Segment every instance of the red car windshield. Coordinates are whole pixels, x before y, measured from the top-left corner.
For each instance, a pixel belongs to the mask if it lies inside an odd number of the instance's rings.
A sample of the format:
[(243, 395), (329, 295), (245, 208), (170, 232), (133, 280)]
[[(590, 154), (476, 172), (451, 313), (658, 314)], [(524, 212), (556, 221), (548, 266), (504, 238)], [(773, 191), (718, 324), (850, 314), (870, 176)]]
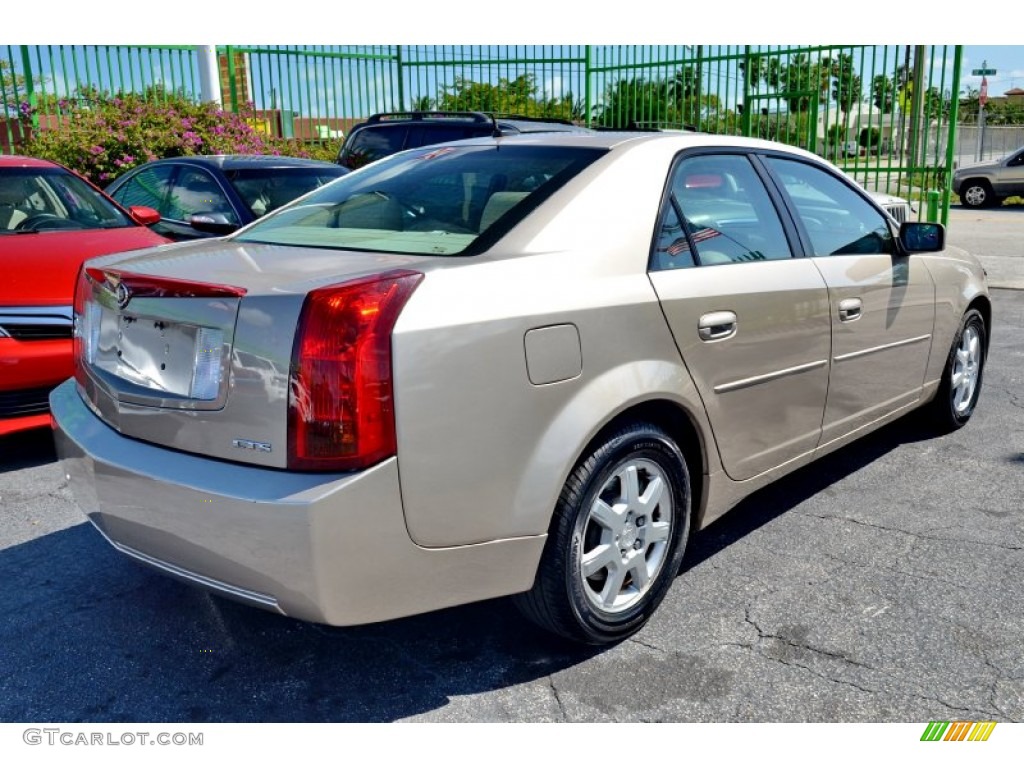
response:
[(104, 229), (135, 226), (134, 222), (86, 182), (68, 171), (58, 168), (2, 168), (0, 172), (0, 236), (23, 233), (59, 230)]

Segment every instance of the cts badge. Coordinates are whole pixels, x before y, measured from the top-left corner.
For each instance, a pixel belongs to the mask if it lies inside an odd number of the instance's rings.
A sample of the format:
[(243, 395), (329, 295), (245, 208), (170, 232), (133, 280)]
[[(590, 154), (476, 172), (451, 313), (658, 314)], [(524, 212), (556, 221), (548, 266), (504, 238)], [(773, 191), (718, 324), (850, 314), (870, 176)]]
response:
[(272, 447), (271, 444), (241, 439), (233, 439), (232, 444), (234, 447), (242, 449), (268, 453), (272, 451)]

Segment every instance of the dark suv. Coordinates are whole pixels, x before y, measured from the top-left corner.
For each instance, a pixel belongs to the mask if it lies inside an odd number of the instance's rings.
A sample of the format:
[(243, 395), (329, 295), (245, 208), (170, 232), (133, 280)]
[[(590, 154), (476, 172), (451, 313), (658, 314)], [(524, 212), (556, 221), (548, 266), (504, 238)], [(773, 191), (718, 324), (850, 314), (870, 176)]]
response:
[(340, 150), (337, 160), (338, 164), (353, 170), (376, 160), (406, 149), (484, 136), (496, 136), (546, 132), (590, 132), (585, 128), (577, 127), (569, 121), (550, 118), (534, 118), (519, 116), (497, 117), (478, 112), (414, 111), (376, 114), (353, 128)]

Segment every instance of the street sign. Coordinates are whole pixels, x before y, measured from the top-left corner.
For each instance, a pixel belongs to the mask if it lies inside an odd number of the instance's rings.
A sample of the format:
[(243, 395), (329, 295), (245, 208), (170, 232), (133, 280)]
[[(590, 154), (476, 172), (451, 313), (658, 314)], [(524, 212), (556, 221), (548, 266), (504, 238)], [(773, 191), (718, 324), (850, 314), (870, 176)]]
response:
[(993, 75), (997, 74), (997, 69), (983, 68), (981, 69), (976, 69), (972, 70), (972, 76), (980, 76)]

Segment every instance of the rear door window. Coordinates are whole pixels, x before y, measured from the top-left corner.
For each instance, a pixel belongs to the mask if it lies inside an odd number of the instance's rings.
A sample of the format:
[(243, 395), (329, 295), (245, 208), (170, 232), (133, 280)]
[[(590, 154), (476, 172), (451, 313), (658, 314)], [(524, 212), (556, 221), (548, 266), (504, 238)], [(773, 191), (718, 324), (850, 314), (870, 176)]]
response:
[(174, 165), (157, 165), (139, 171), (132, 176), (112, 194), (113, 198), (125, 208), (133, 206), (146, 206), (159, 211), (163, 215), (170, 189), (170, 183), (174, 170)]
[(355, 169), (398, 152), (404, 148), (409, 129), (407, 125), (376, 125), (358, 131), (353, 134), (348, 145), (343, 152), (342, 164), (348, 168)]
[(673, 171), (669, 195), (663, 207), (660, 228), (651, 265), (651, 269), (671, 269), (690, 266), (749, 262), (791, 258), (792, 252), (776, 209), (763, 183), (746, 155), (722, 153), (691, 156), (679, 161)]

